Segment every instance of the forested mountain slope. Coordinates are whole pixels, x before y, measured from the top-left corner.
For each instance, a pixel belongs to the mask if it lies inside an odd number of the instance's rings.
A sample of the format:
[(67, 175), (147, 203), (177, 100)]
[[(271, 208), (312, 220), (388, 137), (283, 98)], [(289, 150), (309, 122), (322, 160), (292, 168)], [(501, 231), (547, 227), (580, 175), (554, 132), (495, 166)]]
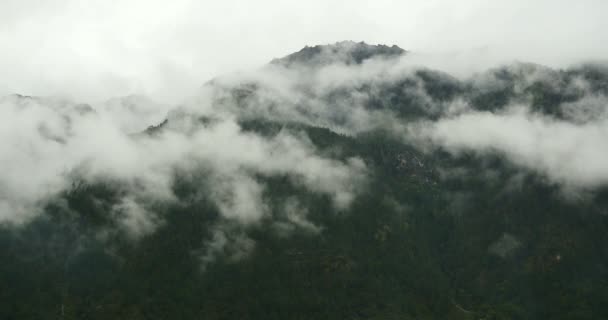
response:
[[(15, 175), (0, 181), (0, 302), (0, 319), (596, 319), (608, 316), (608, 211), (607, 126), (608, 68), (598, 63), (557, 70), (534, 64), (516, 63), (461, 77), (409, 63), (408, 52), (397, 47), (344, 42), (332, 45), (310, 47), (249, 72), (220, 76), (201, 86), (200, 94), (174, 107), (163, 120), (138, 133), (117, 131), (91, 106), (38, 97), (10, 96), (2, 99), (3, 112), (21, 126), (17, 133), (39, 157), (27, 173), (14, 168)], [(44, 110), (46, 117), (32, 120), (27, 110)], [(36, 182), (22, 186), (21, 181), (31, 179)]]

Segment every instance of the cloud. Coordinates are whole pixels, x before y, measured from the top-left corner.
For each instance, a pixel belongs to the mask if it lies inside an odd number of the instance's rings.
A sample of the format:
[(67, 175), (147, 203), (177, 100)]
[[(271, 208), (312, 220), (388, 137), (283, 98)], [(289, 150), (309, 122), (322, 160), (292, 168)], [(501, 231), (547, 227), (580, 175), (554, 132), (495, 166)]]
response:
[(177, 199), (172, 190), (177, 172), (208, 172), (204, 180), (197, 183), (210, 189), (206, 196), (217, 205), (223, 218), (245, 224), (257, 223), (268, 214), (268, 205), (264, 199), (264, 185), (256, 177), (288, 176), (294, 183), (314, 192), (329, 195), (338, 209), (346, 208), (358, 193), (366, 174), (365, 163), (356, 158), (340, 161), (321, 156), (305, 136), (282, 132), (272, 138), (242, 131), (232, 117), (216, 117), (212, 124), (193, 126), (181, 126), (186, 121), (172, 123), (159, 133), (152, 135), (130, 135), (111, 118), (90, 108), (81, 107), (68, 101), (15, 96), (2, 99), (0, 111), (5, 124), (0, 131), (0, 162), (5, 170), (0, 177), (0, 217), (3, 222), (24, 223), (38, 215), (45, 202), (65, 190), (69, 190), (74, 181), (84, 181), (88, 183), (110, 183), (120, 190), (123, 198), (114, 207), (114, 216), (122, 226), (136, 235), (143, 235), (153, 231), (162, 218), (149, 207), (156, 203), (170, 203)]
[(604, 118), (582, 124), (530, 112), (528, 108), (520, 106), (508, 108), (503, 112), (486, 112), (472, 111), (448, 118), (443, 118), (435, 122), (430, 122), (413, 129), (412, 133), (439, 147), (457, 155), (463, 152), (474, 152), (480, 155), (495, 153), (503, 155), (513, 163), (543, 175), (551, 181), (569, 188), (582, 189), (592, 189), (608, 184), (608, 166), (605, 161), (608, 157), (608, 150), (605, 146), (605, 142), (608, 137), (608, 123)]
[(150, 126), (156, 124), (160, 123), (166, 118), (167, 114), (172, 107), (171, 105), (158, 103), (145, 96), (140, 96), (132, 95), (119, 98), (113, 98), (105, 102), (93, 105), (97, 111), (107, 117), (125, 133), (137, 133), (143, 131)]
[(155, 231), (158, 226), (162, 224), (159, 217), (152, 211), (143, 207), (143, 205), (133, 198), (125, 197), (119, 202), (112, 207), (114, 217), (119, 223), (120, 226), (126, 230), (126, 233), (134, 238), (138, 238), (150, 234)]
[[(287, 67), (280, 64), (267, 65), (258, 69), (221, 76), (206, 84), (195, 98), (181, 106), (189, 112), (229, 114), (240, 119), (262, 119), (305, 124), (326, 128), (341, 134), (352, 135), (380, 128), (388, 130), (398, 130), (407, 119), (396, 114), (408, 108), (423, 114), (439, 113), (446, 103), (430, 97), (425, 81), (439, 81), (450, 78), (447, 74), (431, 71), (409, 60), (408, 56), (387, 56), (377, 55), (358, 64), (344, 63), (340, 58), (347, 54), (339, 49), (348, 50), (348, 46), (338, 42), (335, 46), (338, 50), (326, 52), (321, 48), (322, 59), (333, 63), (292, 64)], [(201, 99), (213, 102), (204, 112), (199, 107)], [(392, 102), (390, 98), (401, 99), (405, 98), (411, 100), (409, 105), (400, 102)], [(421, 72), (433, 73), (433, 79), (422, 79)], [(457, 79), (448, 79), (448, 83)]]
[(603, 59), (608, 53), (605, 12), (608, 4), (603, 0), (561, 1), (538, 0), (533, 3), (527, 1), (489, 2), (476, 0), (450, 1), (433, 0), (398, 2), (390, 0), (349, 2), (312, 0), (307, 2), (266, 0), (253, 2), (241, 0), (214, 3), (184, 0), (170, 2), (134, 0), (120, 1), (88, 1), (86, 5), (78, 1), (5, 0), (0, 5), (0, 69), (4, 70), (0, 83), (1, 95), (13, 93), (69, 96), (79, 101), (91, 102), (131, 94), (149, 95), (164, 102), (172, 102), (196, 92), (201, 83), (219, 74), (255, 67), (305, 46), (350, 40), (398, 45), (436, 63), (438, 67), (479, 70), (497, 62), (515, 59), (559, 66), (587, 59)]
[(251, 254), (255, 246), (255, 242), (240, 230), (225, 226), (218, 226), (213, 231), (211, 239), (207, 242), (206, 246), (199, 254), (200, 266), (202, 271), (205, 271), (211, 263), (215, 262), (220, 256), (226, 257), (228, 262), (235, 262), (247, 257)]
[(284, 205), (280, 211), (282, 215), (281, 219), (274, 224), (275, 228), (279, 233), (279, 235), (288, 236), (297, 230), (301, 230), (308, 233), (317, 234), (323, 230), (322, 226), (315, 225), (315, 224), (307, 219), (309, 213), (306, 207), (301, 205), (297, 199), (298, 198), (293, 197), (286, 200)]

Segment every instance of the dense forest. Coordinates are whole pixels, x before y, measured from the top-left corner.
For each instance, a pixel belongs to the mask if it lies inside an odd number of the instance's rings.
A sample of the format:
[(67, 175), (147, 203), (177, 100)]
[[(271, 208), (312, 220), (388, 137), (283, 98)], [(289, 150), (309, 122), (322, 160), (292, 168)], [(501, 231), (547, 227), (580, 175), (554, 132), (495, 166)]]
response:
[[(193, 135), (221, 128), (227, 115), (236, 125), (238, 134), (252, 141), (277, 141), (276, 157), (301, 144), (324, 160), (306, 162), (296, 152), (289, 170), (259, 170), (244, 164), (236, 172), (258, 187), (260, 214), (254, 217), (237, 214), (239, 196), (220, 203), (236, 187), (218, 177), (216, 164), (171, 168), (171, 201), (135, 198), (145, 211), (154, 211), (152, 231), (133, 232), (124, 228), (125, 196), (142, 186), (111, 178), (95, 179), (79, 174), (81, 167), (69, 172), (70, 184), (36, 204), (40, 211), (25, 222), (0, 224), (0, 319), (518, 319), (598, 319), (608, 317), (608, 193), (603, 181), (588, 184), (559, 172), (556, 176), (532, 163), (516, 160), (504, 149), (451, 148), (423, 135), (441, 119), (454, 119), (463, 114), (508, 115), (515, 106), (526, 108), (526, 119), (542, 119), (541, 123), (567, 123), (580, 128), (602, 117), (608, 104), (597, 102), (608, 96), (608, 68), (598, 63), (558, 70), (525, 62), (502, 66), (464, 77), (451, 76), (446, 72), (407, 64), (408, 52), (399, 48), (347, 42), (333, 45), (309, 47), (245, 75), (223, 75), (201, 86), (201, 95), (174, 107), (165, 120), (127, 138), (136, 141), (156, 141), (176, 134)], [(325, 186), (341, 178), (292, 174), (293, 170), (330, 166), (350, 168), (339, 189)], [(25, 107), (37, 97), (11, 96), (11, 103)], [(90, 106), (72, 104), (77, 116), (97, 112)], [(251, 155), (246, 142), (234, 154), (247, 158)], [(565, 154), (562, 161), (573, 161)]]

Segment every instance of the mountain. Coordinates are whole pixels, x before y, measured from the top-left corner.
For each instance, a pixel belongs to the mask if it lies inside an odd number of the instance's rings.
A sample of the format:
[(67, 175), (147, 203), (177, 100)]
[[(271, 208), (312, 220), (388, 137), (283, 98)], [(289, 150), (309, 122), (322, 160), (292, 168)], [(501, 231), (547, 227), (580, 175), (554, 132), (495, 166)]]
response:
[[(19, 165), (12, 168), (16, 180), (0, 180), (0, 203), (28, 213), (29, 221), (0, 223), (0, 318), (5, 319), (456, 319), (600, 319), (608, 316), (608, 222), (604, 135), (608, 112), (608, 71), (602, 64), (588, 64), (560, 70), (526, 62), (502, 66), (463, 78), (442, 71), (396, 63), (396, 59), (407, 59), (407, 52), (395, 46), (342, 42), (332, 45), (309, 47), (245, 74), (220, 76), (203, 86), (200, 95), (172, 109), (164, 120), (155, 121), (137, 135), (123, 134), (122, 126), (91, 120), (92, 115), (75, 113), (69, 108), (52, 108), (34, 121), (16, 108), (14, 119), (34, 132), (24, 153), (17, 149)], [(41, 123), (61, 138), (61, 145), (39, 138)], [(40, 179), (40, 188), (27, 183), (31, 194), (43, 194), (28, 201), (16, 186)], [(19, 171), (31, 152), (47, 161), (33, 161), (35, 170)], [(136, 104), (141, 98), (124, 98), (111, 106)], [(140, 107), (132, 106), (134, 120)], [(20, 104), (3, 101), (3, 107)]]
[(270, 62), (272, 64), (285, 66), (289, 67), (298, 66), (310, 67), (327, 65), (338, 62), (349, 65), (354, 64), (360, 64), (370, 59), (394, 58), (406, 54), (407, 52), (395, 45), (391, 46), (381, 45), (371, 45), (364, 42), (343, 41), (328, 45), (307, 46), (299, 51), (286, 56), (282, 58), (275, 59)]

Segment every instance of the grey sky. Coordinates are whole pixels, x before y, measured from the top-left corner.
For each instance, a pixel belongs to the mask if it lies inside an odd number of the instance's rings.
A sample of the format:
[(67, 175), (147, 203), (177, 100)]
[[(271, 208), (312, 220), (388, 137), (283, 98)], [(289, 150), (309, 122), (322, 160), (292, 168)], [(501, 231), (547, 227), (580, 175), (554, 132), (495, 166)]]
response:
[(168, 102), (189, 95), (202, 83), (217, 74), (255, 67), (277, 57), (299, 50), (302, 46), (350, 40), (399, 45), (406, 49), (455, 61), (483, 59), (490, 61), (505, 59), (526, 60), (558, 66), (589, 59), (602, 59), (608, 56), (608, 2), (600, 0), (556, 1), (543, 0), (531, 1), (434, 0), (392, 1), (386, 0), (364, 1), (359, 0), (341, 1), (322, 0), (292, 1), (261, 0), (192, 1), (188, 0), (80, 1), (2, 0), (0, 6), (0, 94), (18, 93), (36, 95), (66, 95), (79, 100), (100, 100), (127, 94), (144, 94)]

